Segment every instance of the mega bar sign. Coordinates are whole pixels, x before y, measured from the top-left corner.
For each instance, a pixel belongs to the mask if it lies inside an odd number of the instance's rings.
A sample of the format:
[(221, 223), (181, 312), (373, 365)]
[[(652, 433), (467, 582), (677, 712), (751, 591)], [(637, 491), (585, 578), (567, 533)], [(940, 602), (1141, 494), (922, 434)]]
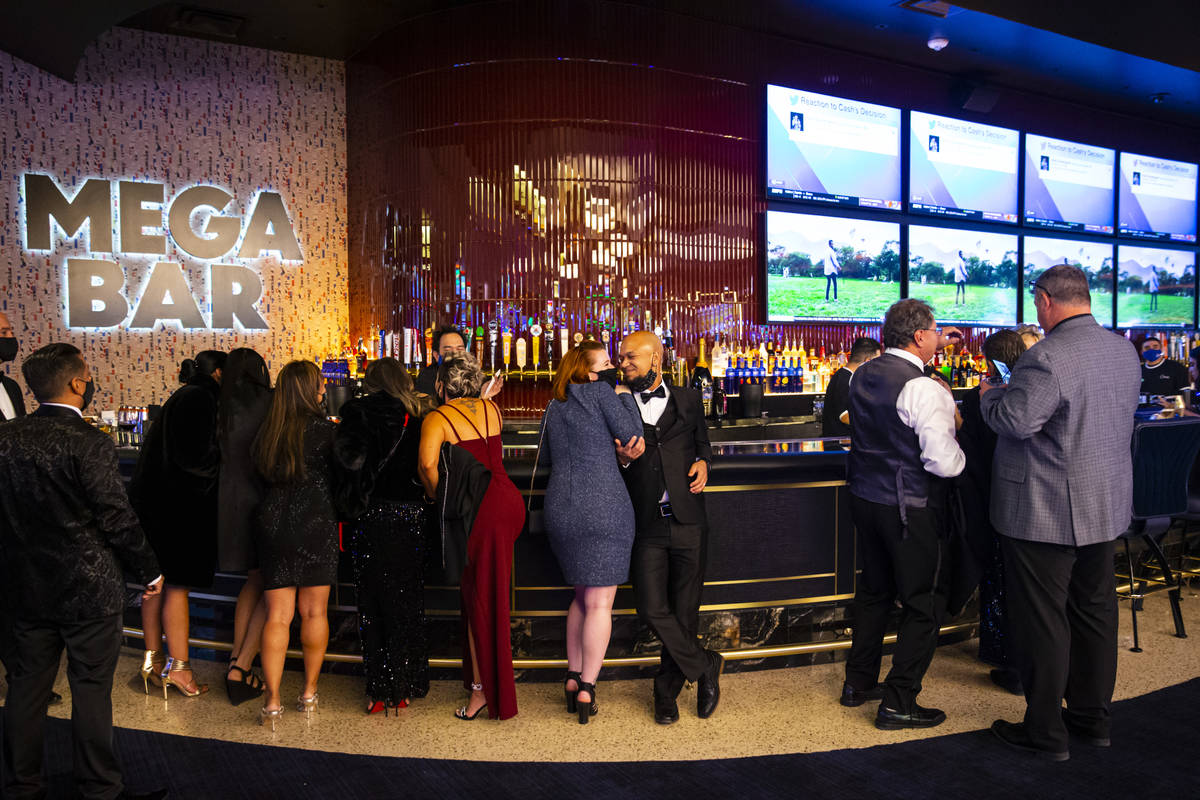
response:
[[(154, 328), (160, 321), (177, 322), (184, 328), (230, 329), (237, 323), (249, 330), (269, 328), (256, 306), (262, 295), (262, 278), (253, 270), (240, 264), (214, 263), (220, 259), (254, 260), (273, 252), (283, 261), (302, 261), (301, 250), (280, 194), (260, 190), (248, 207), (246, 219), (224, 213), (236, 197), (219, 187), (200, 185), (182, 190), (167, 204), (164, 183), (117, 180), (115, 203), (111, 180), (87, 179), (70, 199), (47, 174), (24, 174), (25, 242), (27, 250), (52, 252), (56, 243), (55, 225), (67, 239), (76, 236), (87, 225), (88, 257), (66, 258), (66, 325), (70, 328)], [(154, 262), (139, 296), (134, 297), (117, 256), (166, 256), (168, 236), (183, 253), (208, 264), (211, 319), (207, 321), (201, 311), (203, 297), (196, 299), (181, 264), (164, 260)], [(96, 258), (96, 254), (111, 254), (112, 258)]]

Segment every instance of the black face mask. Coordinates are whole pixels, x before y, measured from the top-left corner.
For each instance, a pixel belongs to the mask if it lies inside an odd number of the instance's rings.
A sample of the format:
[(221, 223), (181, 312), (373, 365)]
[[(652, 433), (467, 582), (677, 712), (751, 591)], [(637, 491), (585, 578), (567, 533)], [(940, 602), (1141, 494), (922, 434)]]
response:
[(81, 411), (86, 409), (90, 404), (94, 396), (96, 388), (94, 379), (87, 381), (82, 399), (83, 403)]
[(597, 371), (598, 380), (608, 384), (612, 387), (615, 388), (619, 380), (620, 371), (615, 367), (611, 367), (601, 371)]
[(652, 368), (645, 374), (635, 378), (628, 382), (630, 389), (634, 392), (638, 393), (648, 391), (658, 378), (658, 372)]
[(0, 338), (0, 362), (6, 362), (14, 360), (18, 351), (18, 340), (14, 337), (8, 337), (4, 338)]

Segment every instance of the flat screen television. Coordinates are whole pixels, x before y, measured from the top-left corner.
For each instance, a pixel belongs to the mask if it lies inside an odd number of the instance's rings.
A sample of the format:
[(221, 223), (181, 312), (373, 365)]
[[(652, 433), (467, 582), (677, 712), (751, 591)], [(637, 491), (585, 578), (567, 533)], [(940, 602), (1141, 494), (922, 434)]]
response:
[[(1083, 270), (1088, 276), (1093, 316), (1104, 326), (1113, 328), (1112, 303), (1113, 281), (1113, 244), (1033, 236), (1024, 236), (1024, 271), (1023, 286), (1038, 279), (1045, 270), (1060, 264), (1070, 264)], [(1032, 296), (1027, 293), (1023, 305), (1023, 322), (1037, 325), (1037, 317)]]
[(1017, 220), (1019, 131), (912, 111), (910, 121), (910, 176), (909, 205), (913, 212), (960, 219), (982, 220), (1016, 224)]
[(1189, 251), (1121, 244), (1117, 249), (1118, 281), (1117, 324), (1123, 327), (1191, 327), (1194, 323), (1194, 295), (1196, 282), (1195, 253)]
[(767, 195), (769, 199), (794, 200), (833, 205), (901, 210), (901, 113), (899, 109), (767, 84)]
[(899, 240), (900, 228), (898, 223), (777, 211), (768, 211), (766, 217), (766, 277), (768, 322), (822, 321), (879, 322), (888, 308), (901, 297)]
[(1120, 156), (1119, 235), (1161, 241), (1195, 242), (1197, 231), (1197, 179), (1200, 168), (1195, 164), (1123, 152)]
[(932, 306), (939, 321), (988, 326), (1010, 326), (1016, 323), (1019, 279), (1017, 235), (912, 225), (909, 229), (908, 246), (908, 296), (924, 300)]
[(1025, 137), (1025, 169), (1024, 220), (1026, 225), (1056, 230), (1112, 234), (1114, 230), (1114, 194), (1116, 155), (1114, 150), (1027, 133)]

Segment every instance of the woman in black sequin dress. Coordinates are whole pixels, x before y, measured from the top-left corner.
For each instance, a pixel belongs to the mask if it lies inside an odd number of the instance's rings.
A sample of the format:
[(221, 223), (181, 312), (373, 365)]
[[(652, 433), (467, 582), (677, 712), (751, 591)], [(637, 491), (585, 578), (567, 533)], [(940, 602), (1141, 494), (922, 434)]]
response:
[(292, 361), (279, 374), (270, 409), (251, 450), (258, 470), (269, 487), (256, 516), (255, 540), (267, 603), (267, 620), (263, 630), (261, 654), (267, 693), (259, 721), (276, 720), (282, 713), (280, 687), (293, 614), (299, 607), (306, 682), (296, 707), (309, 712), (315, 708), (319, 672), (324, 659), (329, 634), (327, 609), (330, 587), (336, 581), (338, 558), (337, 524), (332, 495), (332, 445), (334, 425), (325, 419), (323, 382), (314, 362)]
[(422, 416), (433, 406), (428, 396), (415, 394), (411, 377), (394, 358), (375, 360), (366, 372), (364, 386), (367, 396), (344, 403), (334, 442), (335, 463), (338, 473), (337, 503), (342, 514), (352, 521), (347, 526), (356, 584), (368, 713), (406, 706), (409, 699), (426, 696), (429, 686), (423, 576), (428, 547), (426, 507), (417, 472), (417, 454)]

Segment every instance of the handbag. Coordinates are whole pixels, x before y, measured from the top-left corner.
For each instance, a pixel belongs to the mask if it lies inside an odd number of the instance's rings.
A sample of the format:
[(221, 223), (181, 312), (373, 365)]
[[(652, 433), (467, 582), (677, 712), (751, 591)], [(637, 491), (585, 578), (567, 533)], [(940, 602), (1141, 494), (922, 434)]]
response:
[(551, 404), (547, 406), (543, 416), (537, 449), (535, 453), (535, 459), (531, 473), (529, 490), (527, 495), (526, 508), (527, 513), (526, 517), (528, 533), (535, 535), (544, 535), (546, 531), (544, 503), (542, 508), (536, 509), (531, 508), (534, 495), (534, 488), (541, 451), (544, 441), (544, 437), (549, 413), (554, 401), (551, 399)]

